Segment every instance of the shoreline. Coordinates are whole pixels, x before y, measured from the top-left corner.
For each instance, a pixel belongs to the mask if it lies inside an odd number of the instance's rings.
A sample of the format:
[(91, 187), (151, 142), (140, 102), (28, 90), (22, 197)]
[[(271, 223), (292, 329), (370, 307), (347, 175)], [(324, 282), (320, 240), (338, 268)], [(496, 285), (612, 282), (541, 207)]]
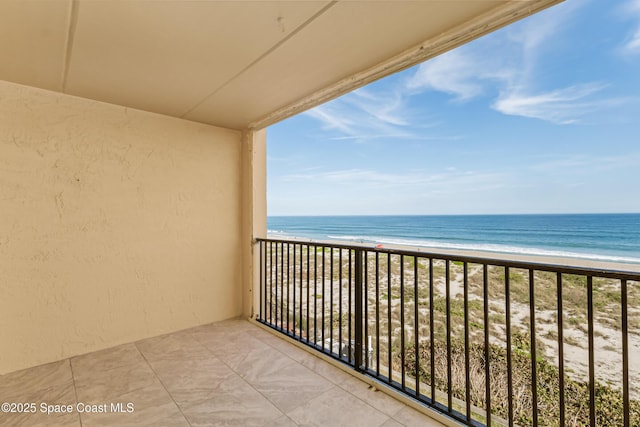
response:
[(370, 242), (360, 242), (347, 240), (329, 239), (316, 239), (303, 237), (283, 236), (277, 234), (268, 234), (267, 238), (287, 240), (303, 243), (315, 242), (328, 245), (345, 245), (370, 249), (384, 249), (415, 252), (427, 254), (489, 259), (504, 261), (522, 262), (567, 267), (585, 268), (623, 272), (640, 273), (640, 263), (608, 261), (575, 257), (531, 254), (498, 252), (486, 250), (468, 249), (454, 249), (434, 247), (393, 244), (381, 244)]

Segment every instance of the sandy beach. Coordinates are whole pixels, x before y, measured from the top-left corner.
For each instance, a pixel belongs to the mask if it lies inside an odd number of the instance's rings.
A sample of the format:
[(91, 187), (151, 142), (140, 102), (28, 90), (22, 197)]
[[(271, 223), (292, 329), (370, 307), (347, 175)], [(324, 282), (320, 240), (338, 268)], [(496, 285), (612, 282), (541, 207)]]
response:
[(288, 240), (304, 243), (324, 244), (328, 246), (337, 244), (357, 247), (374, 250), (379, 249), (417, 252), (427, 256), (432, 255), (436, 256), (446, 255), (454, 257), (459, 257), (521, 262), (582, 268), (589, 268), (603, 270), (633, 272), (640, 273), (640, 263), (628, 263), (604, 261), (594, 259), (526, 254), (504, 253), (500, 252), (458, 249), (449, 249), (421, 246), (415, 246), (367, 243), (339, 240), (315, 240), (293, 237), (288, 238)]

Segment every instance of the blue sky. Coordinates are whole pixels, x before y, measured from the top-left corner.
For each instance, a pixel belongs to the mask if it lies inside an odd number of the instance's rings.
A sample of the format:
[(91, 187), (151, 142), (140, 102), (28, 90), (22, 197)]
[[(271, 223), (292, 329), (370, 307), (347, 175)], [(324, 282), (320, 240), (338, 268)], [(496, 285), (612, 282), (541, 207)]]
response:
[(386, 78), (267, 129), (268, 215), (461, 214), (640, 212), (640, 0), (568, 0), (563, 3), (429, 61)]

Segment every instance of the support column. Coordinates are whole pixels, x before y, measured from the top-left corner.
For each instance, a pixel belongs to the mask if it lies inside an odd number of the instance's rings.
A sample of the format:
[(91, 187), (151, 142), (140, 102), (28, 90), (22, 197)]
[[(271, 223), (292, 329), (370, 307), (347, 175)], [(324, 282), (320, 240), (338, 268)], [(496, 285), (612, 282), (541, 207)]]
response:
[(267, 213), (266, 198), (266, 129), (257, 130), (250, 129), (243, 131), (242, 170), (242, 221), (243, 225), (242, 238), (242, 273), (243, 317), (255, 317), (257, 312), (259, 293), (258, 285), (259, 279), (259, 269), (258, 246), (254, 243), (254, 239), (260, 237), (266, 237), (267, 231), (266, 217)]

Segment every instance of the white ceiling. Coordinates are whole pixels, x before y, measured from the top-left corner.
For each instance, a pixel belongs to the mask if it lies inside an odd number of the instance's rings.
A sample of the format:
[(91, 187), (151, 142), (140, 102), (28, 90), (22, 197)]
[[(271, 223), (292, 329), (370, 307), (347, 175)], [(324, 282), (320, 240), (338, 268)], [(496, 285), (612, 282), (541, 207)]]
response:
[(257, 123), (265, 125), (379, 77), (434, 55), (422, 51), (432, 41), (449, 37), (441, 49), (445, 50), (559, 1), (555, 0), (325, 1), (284, 1), (134, 0), (109, 1), (91, 0), (0, 0), (0, 79), (64, 93), (229, 128), (241, 129)]

